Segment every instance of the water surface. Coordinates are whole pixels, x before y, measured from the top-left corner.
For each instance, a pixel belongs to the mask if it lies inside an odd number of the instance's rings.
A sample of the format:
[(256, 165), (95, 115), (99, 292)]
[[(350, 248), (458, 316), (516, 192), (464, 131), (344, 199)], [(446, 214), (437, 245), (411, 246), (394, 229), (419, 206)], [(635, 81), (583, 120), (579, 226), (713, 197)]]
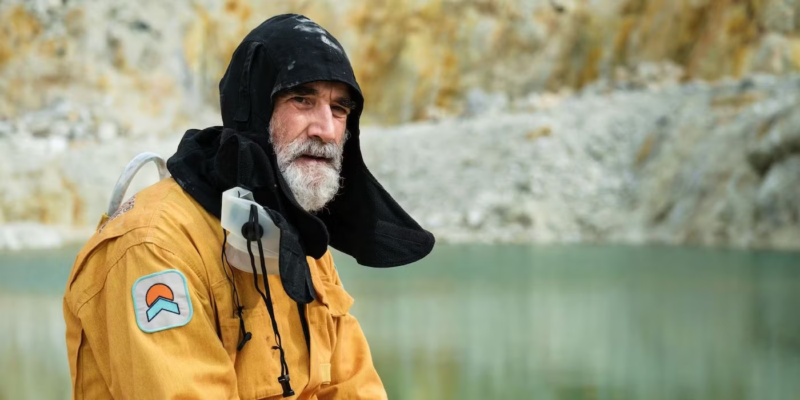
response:
[[(382, 270), (360, 267), (347, 256), (335, 254), (336, 264), (346, 288), (356, 300), (353, 310), (369, 339), (375, 363), (392, 399), (800, 399), (800, 254), (661, 247), (588, 246), (559, 246), (551, 247), (439, 245), (428, 259), (407, 267)], [(0, 316), (5, 322), (0, 327), (0, 398), (69, 398), (69, 385), (60, 297), (77, 249), (64, 249), (44, 252), (0, 253)]]

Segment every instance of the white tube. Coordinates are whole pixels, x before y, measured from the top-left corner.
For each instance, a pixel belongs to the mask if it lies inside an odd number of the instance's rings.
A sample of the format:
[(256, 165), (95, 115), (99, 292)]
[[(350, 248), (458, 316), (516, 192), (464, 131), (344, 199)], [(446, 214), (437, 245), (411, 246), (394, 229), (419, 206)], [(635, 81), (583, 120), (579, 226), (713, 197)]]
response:
[(135, 175), (143, 165), (152, 160), (157, 165), (160, 180), (164, 179), (170, 176), (163, 158), (156, 154), (150, 152), (146, 152), (138, 155), (132, 160), (128, 164), (118, 179), (114, 188), (108, 208), (107, 215), (113, 215), (120, 206), (125, 196), (126, 191)]

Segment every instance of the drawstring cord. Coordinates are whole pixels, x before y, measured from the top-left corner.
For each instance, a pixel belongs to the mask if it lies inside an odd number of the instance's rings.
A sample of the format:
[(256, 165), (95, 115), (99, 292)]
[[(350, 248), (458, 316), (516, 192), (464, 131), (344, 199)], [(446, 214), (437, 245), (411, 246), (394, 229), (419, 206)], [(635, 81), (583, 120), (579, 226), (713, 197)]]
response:
[[(224, 272), (225, 272), (226, 276), (232, 285), (232, 294), (240, 323), (240, 332), (242, 339), (237, 346), (237, 351), (241, 351), (244, 346), (251, 338), (252, 334), (246, 330), (244, 319), (242, 314), (243, 310), (238, 292), (236, 288), (235, 279), (233, 275), (233, 271), (227, 258), (226, 250), (227, 238), (227, 232), (223, 227), (223, 234), (224, 238), (222, 246), (222, 251), (221, 260)], [(230, 275), (227, 273), (230, 268)], [(227, 270), (225, 267), (226, 263), (228, 268)]]
[[(247, 247), (251, 262), (251, 267), (253, 271), (254, 283), (255, 288), (261, 296), (267, 308), (270, 317), (275, 338), (276, 344), (273, 348), (279, 350), (281, 366), (281, 376), (278, 377), (278, 381), (281, 385), (283, 389), (283, 397), (289, 397), (295, 394), (290, 385), (289, 370), (288, 366), (285, 360), (285, 353), (282, 346), (282, 342), (275, 317), (264, 257), (263, 246), (260, 239), (263, 235), (263, 230), (258, 221), (258, 216), (257, 207), (253, 204), (251, 204), (249, 220), (242, 228), (242, 234), (247, 240)], [(258, 283), (255, 259), (251, 246), (251, 241), (256, 241), (258, 247), (263, 283), (266, 294), (259, 288)]]

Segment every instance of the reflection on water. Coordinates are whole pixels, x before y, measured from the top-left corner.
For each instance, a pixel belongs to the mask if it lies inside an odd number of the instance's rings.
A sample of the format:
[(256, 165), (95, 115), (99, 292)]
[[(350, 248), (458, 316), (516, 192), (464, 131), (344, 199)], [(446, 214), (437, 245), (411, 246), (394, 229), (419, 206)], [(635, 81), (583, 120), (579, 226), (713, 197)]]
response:
[(0, 253), (0, 331), (0, 399), (69, 399), (71, 391), (65, 341), (65, 324), (63, 318), (61, 296), (73, 262), (78, 249), (61, 249), (48, 251), (33, 251), (25, 253)]
[[(800, 254), (741, 252), (697, 249), (620, 247), (439, 246), (427, 260), (409, 267), (384, 270), (362, 268), (340, 253), (334, 257), (347, 289), (357, 300), (352, 312), (359, 318), (370, 342), (374, 359), (392, 399), (499, 399), (514, 398), (563, 399), (800, 399)], [(69, 381), (64, 346), (60, 296), (75, 249), (36, 255), (0, 255), (0, 317), (4, 322), (0, 328), (0, 398), (68, 398)]]
[(0, 294), (0, 337), (0, 399), (70, 399), (70, 381), (64, 333), (65, 329), (61, 307), (61, 299), (53, 296), (44, 297), (38, 296)]

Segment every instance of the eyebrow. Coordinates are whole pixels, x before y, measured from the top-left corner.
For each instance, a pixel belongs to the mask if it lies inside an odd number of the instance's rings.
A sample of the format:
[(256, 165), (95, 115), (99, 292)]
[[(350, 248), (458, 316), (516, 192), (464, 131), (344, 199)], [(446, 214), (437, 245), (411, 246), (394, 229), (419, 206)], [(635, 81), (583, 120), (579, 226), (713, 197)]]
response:
[(295, 86), (287, 89), (280, 93), (280, 97), (301, 96), (318, 95), (319, 93), (315, 88), (309, 87), (301, 85), (302, 86)]
[[(319, 95), (319, 91), (312, 87), (310, 87), (303, 85), (287, 88), (286, 90), (279, 94), (280, 97), (303, 96), (314, 96)], [(351, 97), (344, 95), (345, 96), (340, 96), (334, 99), (333, 102), (350, 109), (351, 111), (357, 109), (357, 103)]]
[(357, 103), (349, 97), (347, 96), (342, 96), (335, 99), (334, 98), (334, 102), (338, 103), (338, 104), (351, 110), (351, 111), (356, 109), (357, 107)]

